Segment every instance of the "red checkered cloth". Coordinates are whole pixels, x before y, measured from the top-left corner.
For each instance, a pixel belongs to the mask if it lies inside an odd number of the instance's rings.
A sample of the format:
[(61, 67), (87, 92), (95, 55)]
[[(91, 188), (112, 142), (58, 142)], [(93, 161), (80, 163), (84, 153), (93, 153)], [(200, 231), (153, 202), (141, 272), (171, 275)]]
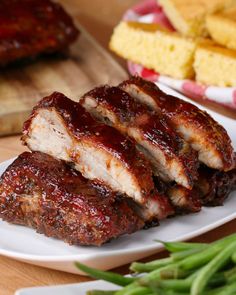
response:
[[(128, 70), (132, 75), (137, 74), (146, 79), (150, 80), (154, 82), (159, 82), (164, 84), (170, 87), (191, 98), (209, 100), (222, 104), (228, 107), (236, 109), (236, 87), (220, 87), (203, 85), (196, 82), (192, 80), (179, 80), (166, 76), (161, 75), (151, 70), (145, 68), (141, 65), (128, 61)], [(130, 9), (124, 14), (123, 19), (126, 20), (136, 21), (148, 23), (157, 23), (163, 25), (174, 32), (174, 29), (170, 22), (164, 13), (161, 7), (156, 0), (144, 0), (139, 4)]]

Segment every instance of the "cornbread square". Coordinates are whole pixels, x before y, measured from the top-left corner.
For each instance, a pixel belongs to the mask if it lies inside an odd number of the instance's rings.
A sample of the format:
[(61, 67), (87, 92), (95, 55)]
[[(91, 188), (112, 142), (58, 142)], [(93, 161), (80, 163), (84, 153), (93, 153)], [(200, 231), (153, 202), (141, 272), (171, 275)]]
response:
[(178, 31), (186, 36), (196, 37), (199, 36), (206, 36), (207, 32), (205, 24), (205, 19), (207, 15), (223, 10), (228, 7), (232, 5), (232, 3), (236, 3), (236, 0), (158, 0), (158, 2), (163, 8), (165, 13), (168, 17), (173, 25)]
[(217, 46), (202, 45), (197, 48), (195, 56), (194, 68), (196, 73), (196, 81), (209, 85), (228, 87), (236, 86), (236, 51), (227, 49), (228, 48), (224, 48)]
[(206, 21), (206, 25), (209, 33), (212, 38), (218, 43), (231, 49), (235, 49), (236, 51), (236, 6), (233, 7), (228, 9), (221, 13), (213, 15), (208, 16)]
[(156, 24), (147, 24), (135, 22), (121, 22), (114, 30), (113, 34), (110, 41), (110, 49), (122, 57), (144, 66), (150, 69), (152, 69), (162, 74), (181, 79), (190, 78), (194, 76), (193, 66), (194, 54), (196, 48), (197, 42), (193, 40), (182, 37), (177, 33), (170, 32)]

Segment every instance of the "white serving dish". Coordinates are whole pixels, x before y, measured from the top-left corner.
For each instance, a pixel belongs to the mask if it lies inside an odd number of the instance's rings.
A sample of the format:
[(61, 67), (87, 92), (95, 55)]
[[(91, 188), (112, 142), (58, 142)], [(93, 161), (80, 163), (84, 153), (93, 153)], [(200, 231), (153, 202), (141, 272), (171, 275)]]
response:
[[(0, 255), (6, 256), (29, 263), (45, 267), (73, 273), (80, 273), (74, 266), (74, 261), (80, 261), (90, 266), (102, 269), (110, 269), (119, 266), (155, 253), (161, 248), (161, 244), (157, 243), (152, 240), (156, 239), (165, 240), (186, 240), (201, 234), (217, 227), (235, 218), (236, 218), (236, 191), (233, 191), (223, 207), (207, 208), (203, 208), (200, 213), (180, 216), (162, 221), (160, 226), (146, 230), (142, 230), (129, 236), (127, 235), (120, 238), (100, 247), (85, 247), (71, 246), (61, 241), (38, 234), (32, 229), (26, 227), (9, 224), (0, 220)], [(234, 149), (236, 149), (236, 121), (211, 111), (208, 111), (214, 118), (226, 128), (233, 142)], [(165, 86), (159, 85), (165, 92), (184, 98), (183, 96)], [(0, 175), (12, 161), (12, 160), (0, 164)]]

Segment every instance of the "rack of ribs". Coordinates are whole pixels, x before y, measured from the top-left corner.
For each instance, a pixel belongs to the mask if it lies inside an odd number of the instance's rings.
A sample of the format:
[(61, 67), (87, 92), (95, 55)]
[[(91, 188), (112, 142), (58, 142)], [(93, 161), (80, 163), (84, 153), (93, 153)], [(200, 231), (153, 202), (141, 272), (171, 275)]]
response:
[(136, 141), (137, 147), (149, 160), (152, 165), (154, 175), (159, 176), (165, 181), (173, 181), (187, 188), (191, 189), (197, 177), (197, 173), (198, 163), (197, 154), (166, 122), (163, 116), (152, 113), (144, 106), (133, 99), (129, 94), (117, 87), (110, 87), (106, 85), (94, 89), (83, 96), (80, 102), (95, 118), (115, 128), (125, 135), (127, 135)]
[(93, 180), (98, 180), (108, 185), (116, 192), (127, 195), (142, 207), (143, 218), (147, 221), (153, 219), (162, 219), (174, 212), (166, 197), (158, 193), (153, 181), (151, 169), (148, 162), (140, 152), (136, 150), (135, 145), (130, 139), (124, 136), (111, 127), (105, 125), (94, 120), (91, 116), (80, 104), (73, 101), (62, 94), (57, 92), (49, 96), (42, 99), (34, 109), (29, 119), (24, 124), (22, 140), (28, 146), (30, 150), (43, 152), (57, 158), (73, 164), (74, 168), (81, 172), (84, 177)]
[(42, 54), (50, 54), (56, 52), (64, 51), (71, 43), (75, 41), (78, 35), (78, 31), (74, 25), (71, 18), (58, 3), (51, 2), (50, 0), (22, 0), (18, 1), (14, 0), (0, 0), (0, 66), (4, 66), (10, 63), (23, 59), (33, 58)]
[(77, 171), (67, 165), (62, 161), (45, 154), (38, 152), (24, 152), (9, 166), (0, 179), (0, 217), (9, 222), (28, 226), (36, 229), (38, 233), (43, 233), (47, 236), (61, 239), (71, 244), (80, 245), (94, 245), (98, 246), (110, 240), (118, 237), (124, 234), (129, 234), (142, 228), (144, 223), (134, 210), (130, 200), (114, 193), (111, 189), (100, 182), (87, 180)]
[(131, 95), (135, 99), (144, 105), (148, 106), (152, 110), (166, 117), (169, 123), (185, 141), (189, 143), (198, 153), (199, 160), (207, 166), (211, 168), (226, 171), (233, 169), (235, 165), (235, 158), (230, 139), (225, 129), (212, 118), (208, 113), (201, 110), (192, 104), (173, 96), (168, 95), (163, 92), (153, 83), (136, 76), (135, 76), (121, 83), (119, 87)]
[(79, 102), (75, 102), (58, 92), (42, 99), (34, 108), (29, 119), (24, 123), (22, 140), (33, 153), (23, 153), (6, 171), (0, 179), (0, 217), (10, 222), (27, 225), (46, 235), (59, 238), (72, 244), (93, 245), (100, 245), (123, 234), (131, 233), (144, 227), (154, 226), (160, 220), (172, 215), (200, 211), (202, 206), (221, 206), (232, 190), (236, 188), (236, 158), (227, 132), (206, 113), (189, 103), (163, 93), (153, 84), (135, 76), (116, 87), (102, 86), (94, 89), (83, 96)]

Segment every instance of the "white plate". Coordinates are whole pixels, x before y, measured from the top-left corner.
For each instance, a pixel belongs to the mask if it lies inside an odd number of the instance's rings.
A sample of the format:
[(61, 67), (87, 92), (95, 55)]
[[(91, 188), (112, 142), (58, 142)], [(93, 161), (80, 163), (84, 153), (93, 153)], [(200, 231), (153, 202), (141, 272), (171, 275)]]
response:
[[(236, 218), (236, 190), (230, 196), (223, 207), (207, 208), (203, 208), (200, 213), (177, 217), (163, 221), (160, 226), (147, 230), (142, 230), (130, 236), (126, 235), (99, 248), (95, 247), (84, 247), (70, 246), (61, 241), (38, 234), (32, 229), (26, 227), (13, 225), (0, 221), (0, 254), (33, 264), (73, 273), (79, 273), (74, 265), (74, 261), (80, 261), (94, 267), (102, 269), (110, 269), (150, 255), (158, 251), (161, 247), (161, 245), (153, 241), (154, 239), (167, 240), (185, 240), (201, 234)], [(226, 128), (233, 142), (234, 148), (236, 150), (236, 121), (210, 111), (208, 112)], [(183, 96), (164, 86), (160, 86), (163, 90), (171, 94), (181, 97)], [(0, 164), (0, 174), (4, 171), (11, 161)]]
[(19, 290), (14, 294), (17, 295), (69, 295), (85, 295), (87, 291), (96, 289), (97, 290), (117, 290), (120, 288), (119, 287), (113, 284), (109, 283), (99, 280), (99, 281), (88, 282), (84, 283), (65, 285), (61, 285), (48, 287), (44, 287), (28, 288)]

